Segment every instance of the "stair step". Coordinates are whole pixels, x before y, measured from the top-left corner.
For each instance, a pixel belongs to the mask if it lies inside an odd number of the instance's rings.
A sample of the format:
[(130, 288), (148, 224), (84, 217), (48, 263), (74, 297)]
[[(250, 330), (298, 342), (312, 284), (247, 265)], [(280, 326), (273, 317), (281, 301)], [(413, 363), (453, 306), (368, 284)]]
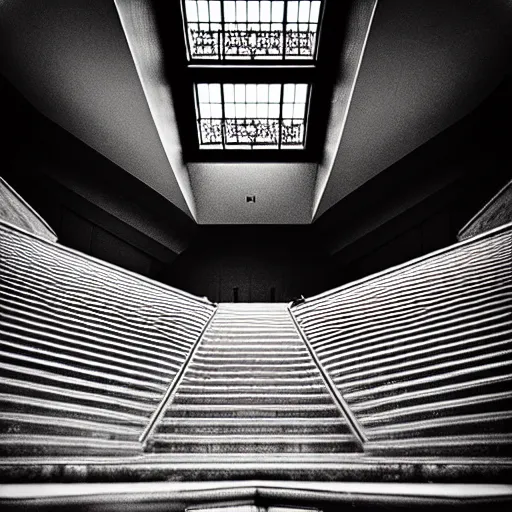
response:
[(133, 440), (116, 440), (101, 438), (94, 438), (78, 436), (77, 437), (57, 435), (18, 435), (10, 433), (7, 435), (0, 435), (0, 457), (27, 457), (49, 455), (47, 456), (69, 455), (73, 456), (79, 453), (85, 456), (104, 456), (106, 449), (109, 454), (122, 456), (137, 455), (141, 454), (141, 446), (135, 437)]
[(231, 321), (215, 319), (212, 324), (212, 328), (217, 328), (229, 329), (233, 327), (247, 326), (252, 328), (273, 329), (277, 329), (285, 331), (292, 332), (295, 326), (283, 328), (283, 325), (287, 320), (285, 315), (278, 320), (271, 319), (269, 318), (265, 319), (254, 317), (246, 317), (241, 323), (240, 319), (232, 320)]
[(275, 377), (276, 378), (302, 378), (317, 377), (318, 372), (313, 368), (309, 369), (289, 370), (279, 372), (275, 370), (271, 371), (264, 369), (252, 369), (249, 371), (224, 370), (220, 369), (214, 372), (203, 369), (188, 368), (187, 375), (196, 379), (208, 377), (215, 378), (223, 378), (227, 379), (238, 378), (244, 378), (248, 375), (255, 378)]
[(227, 404), (231, 403), (236, 404), (275, 404), (331, 404), (332, 400), (331, 396), (327, 394), (294, 395), (286, 394), (272, 394), (266, 393), (258, 394), (254, 393), (240, 394), (221, 395), (213, 394), (200, 393), (198, 394), (177, 394), (173, 403), (180, 404)]
[(272, 333), (256, 332), (252, 333), (243, 331), (237, 332), (228, 331), (219, 329), (218, 333), (213, 332), (209, 332), (205, 339), (208, 341), (214, 341), (220, 339), (227, 341), (232, 340), (245, 340), (250, 341), (261, 340), (284, 341), (292, 341), (297, 339), (297, 334)]
[(292, 435), (255, 436), (231, 435), (197, 435), (163, 434), (154, 434), (152, 441), (154, 451), (172, 453), (185, 451), (189, 453), (309, 453), (330, 453), (353, 452), (358, 449), (351, 434), (332, 434), (308, 436)]
[(237, 351), (241, 350), (252, 351), (264, 351), (268, 350), (283, 351), (287, 352), (293, 350), (306, 351), (306, 348), (298, 344), (295, 340), (287, 341), (280, 341), (276, 343), (274, 339), (266, 341), (259, 340), (257, 341), (235, 341), (227, 343), (225, 341), (205, 340), (198, 349), (198, 352), (207, 351)]
[(280, 334), (285, 334), (296, 335), (296, 331), (294, 325), (283, 327), (284, 320), (270, 324), (264, 322), (260, 320), (256, 320), (251, 323), (248, 320), (243, 322), (229, 322), (227, 323), (213, 322), (209, 330), (209, 334), (218, 331), (222, 334), (238, 330), (259, 333), (272, 332), (276, 332)]
[(267, 354), (260, 349), (256, 350), (245, 349), (245, 350), (209, 348), (206, 347), (196, 352), (196, 357), (201, 358), (208, 358), (212, 357), (217, 358), (232, 358), (252, 360), (253, 359), (262, 360), (267, 358), (270, 356), (275, 357), (286, 358), (301, 357), (305, 359), (307, 357), (307, 353), (299, 348), (294, 347), (288, 350), (272, 350)]
[[(189, 365), (189, 370), (192, 375), (204, 375), (207, 371), (212, 377), (216, 376), (218, 378), (223, 374), (244, 376), (257, 375), (263, 372), (269, 373), (270, 372), (274, 375), (281, 377), (285, 377), (289, 376), (292, 378), (296, 377), (300, 372), (305, 375), (311, 375), (312, 370), (315, 370), (311, 365), (294, 367), (283, 366), (277, 367), (263, 364), (259, 364), (252, 366), (248, 364), (224, 364), (220, 366), (209, 369), (207, 365), (196, 363)], [(295, 374), (291, 375), (292, 370)]]
[(343, 427), (339, 417), (321, 418), (312, 417), (304, 418), (257, 418), (252, 417), (248, 418), (165, 418), (160, 425), (168, 427), (177, 425), (186, 427), (207, 426), (211, 424), (215, 426), (227, 426), (232, 427), (251, 426), (294, 426), (298, 425), (309, 426), (336, 426), (339, 428)]
[(253, 436), (262, 435), (282, 435), (287, 434), (296, 435), (349, 434), (348, 426), (342, 424), (340, 418), (253, 418), (213, 418), (165, 418), (160, 425), (159, 434), (219, 435), (249, 435)]
[(293, 378), (285, 375), (279, 376), (258, 377), (248, 373), (246, 374), (239, 374), (239, 376), (222, 377), (208, 375), (195, 377), (191, 375), (184, 378), (182, 382), (182, 386), (206, 387), (216, 386), (228, 388), (234, 387), (238, 387), (242, 385), (249, 386), (262, 386), (263, 388), (276, 387), (302, 387), (314, 385), (320, 388), (324, 387), (322, 379), (318, 376), (312, 375)]
[(215, 366), (221, 364), (236, 364), (255, 365), (259, 364), (281, 366), (292, 366), (298, 364), (312, 365), (311, 361), (308, 355), (299, 356), (294, 354), (293, 358), (289, 356), (284, 360), (271, 354), (263, 356), (262, 355), (253, 358), (235, 355), (221, 355), (223, 356), (217, 355), (211, 356), (205, 356), (197, 355), (194, 359), (194, 364), (201, 363)]
[(322, 383), (316, 384), (304, 384), (298, 383), (294, 385), (281, 385), (283, 384), (270, 385), (247, 382), (248, 383), (238, 382), (234, 382), (229, 385), (221, 385), (214, 382), (208, 383), (206, 382), (195, 385), (185, 382), (181, 384), (178, 392), (180, 395), (189, 393), (193, 394), (203, 392), (212, 394), (225, 395), (231, 397), (235, 395), (252, 394), (256, 391), (259, 393), (269, 392), (275, 394), (305, 394), (303, 395), (315, 394), (326, 389)]
[(264, 435), (273, 437), (277, 435), (314, 435), (335, 434), (340, 433), (339, 425), (310, 426), (306, 425), (245, 425), (237, 427), (236, 425), (214, 425), (184, 426), (178, 424), (170, 426), (168, 425), (163, 425), (158, 429), (159, 434), (185, 434), (193, 436), (200, 435), (210, 435), (214, 436), (221, 435), (245, 435), (251, 437), (258, 435)]
[(181, 404), (173, 403), (166, 413), (166, 419), (182, 417), (193, 418), (262, 418), (272, 418), (276, 417), (289, 418), (337, 418), (339, 414), (337, 408), (331, 404), (309, 404), (302, 406), (295, 404), (256, 404), (252, 403), (248, 404), (209, 404), (205, 405), (197, 404)]

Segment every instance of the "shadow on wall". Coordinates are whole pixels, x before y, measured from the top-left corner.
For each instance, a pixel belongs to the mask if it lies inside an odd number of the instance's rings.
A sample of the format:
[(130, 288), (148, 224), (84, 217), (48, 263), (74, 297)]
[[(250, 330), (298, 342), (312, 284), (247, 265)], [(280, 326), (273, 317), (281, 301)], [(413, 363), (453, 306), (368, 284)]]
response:
[(326, 289), (326, 256), (315, 241), (311, 230), (304, 227), (266, 226), (245, 226), (241, 227), (225, 226), (205, 227), (200, 228), (197, 238), (186, 251), (179, 256), (157, 279), (199, 296), (206, 296), (214, 302), (287, 302), (301, 295), (311, 295)]
[(153, 279), (186, 246), (196, 227), (195, 222), (164, 198), (144, 184), (38, 112), (9, 82), (0, 75), (0, 106), (6, 134), (0, 141), (0, 174), (30, 206), (34, 208), (54, 230), (62, 244)]
[(344, 284), (453, 244), (457, 241), (457, 233), (512, 177), (512, 155), (507, 127), (512, 113), (512, 77), (508, 76), (496, 90), (473, 112), (400, 160), (345, 198), (318, 219), (313, 226), (330, 257), (329, 289)]

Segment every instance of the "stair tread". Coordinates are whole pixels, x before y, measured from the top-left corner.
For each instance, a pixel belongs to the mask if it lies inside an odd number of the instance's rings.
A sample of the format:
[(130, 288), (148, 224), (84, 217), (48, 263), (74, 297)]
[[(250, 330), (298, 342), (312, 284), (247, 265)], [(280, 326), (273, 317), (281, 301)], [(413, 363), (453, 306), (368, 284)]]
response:
[(210, 425), (231, 425), (233, 424), (237, 426), (242, 425), (263, 425), (265, 426), (269, 424), (286, 425), (290, 424), (300, 426), (299, 423), (326, 425), (342, 424), (339, 417), (303, 418), (281, 418), (279, 417), (271, 418), (215, 418), (201, 417), (203, 418), (166, 418), (162, 421), (162, 425), (199, 425), (203, 424)]
[(192, 435), (184, 434), (158, 433), (154, 435), (154, 440), (160, 440), (167, 439), (174, 442), (201, 443), (209, 442), (214, 444), (225, 443), (285, 443), (312, 442), (319, 443), (341, 441), (354, 441), (353, 435), (349, 433), (345, 434), (313, 434), (309, 435), (295, 434), (275, 434), (271, 436), (265, 435), (242, 435), (222, 434), (208, 435), (196, 434)]

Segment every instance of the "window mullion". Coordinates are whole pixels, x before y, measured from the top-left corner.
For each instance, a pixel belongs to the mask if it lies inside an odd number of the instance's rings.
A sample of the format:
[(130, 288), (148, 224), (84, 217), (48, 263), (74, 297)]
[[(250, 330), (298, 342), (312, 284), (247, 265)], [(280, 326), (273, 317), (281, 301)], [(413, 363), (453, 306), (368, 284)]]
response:
[(226, 148), (226, 132), (225, 134), (226, 126), (225, 104), (224, 97), (224, 84), (220, 82), (221, 98), (222, 118), (221, 125), (222, 143), (224, 151)]
[(224, 3), (225, 2), (221, 1), (221, 14), (222, 32), (222, 36), (221, 47), (219, 50), (219, 59), (225, 60), (225, 49), (226, 43), (225, 45), (226, 37), (225, 15), (224, 12)]
[(283, 61), (286, 60), (286, 48), (287, 38), (286, 34), (287, 22), (288, 2), (289, 1), (285, 1), (284, 5), (283, 24), (283, 58), (282, 56)]
[(282, 135), (283, 119), (283, 115), (284, 93), (284, 83), (281, 83), (280, 99), (280, 103), (279, 124), (279, 138), (278, 149), (282, 149)]

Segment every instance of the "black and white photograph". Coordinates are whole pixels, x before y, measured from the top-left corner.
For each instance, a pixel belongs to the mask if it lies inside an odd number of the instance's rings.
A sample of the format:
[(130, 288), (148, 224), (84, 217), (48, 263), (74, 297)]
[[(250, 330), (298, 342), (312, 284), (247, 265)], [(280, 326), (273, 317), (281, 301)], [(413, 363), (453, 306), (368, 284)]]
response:
[(0, 511), (5, 512), (277, 512), (512, 510), (512, 0), (0, 0), (0, 465)]

